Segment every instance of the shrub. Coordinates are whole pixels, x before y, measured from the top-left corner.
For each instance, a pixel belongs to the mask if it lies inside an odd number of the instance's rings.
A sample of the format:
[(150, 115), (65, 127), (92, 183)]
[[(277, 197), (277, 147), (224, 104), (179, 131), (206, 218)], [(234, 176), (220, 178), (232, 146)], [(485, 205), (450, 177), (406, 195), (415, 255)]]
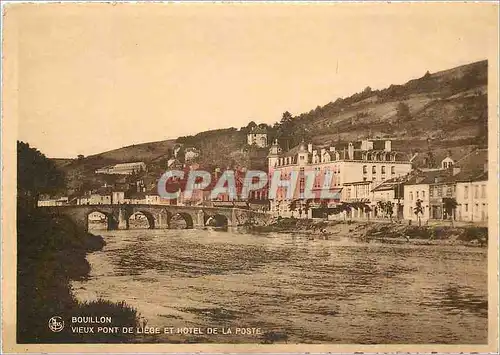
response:
[(477, 241), (483, 243), (487, 243), (488, 237), (488, 228), (486, 227), (478, 227), (475, 226), (471, 227), (467, 227), (462, 234), (459, 235), (458, 239), (464, 241), (468, 242)]

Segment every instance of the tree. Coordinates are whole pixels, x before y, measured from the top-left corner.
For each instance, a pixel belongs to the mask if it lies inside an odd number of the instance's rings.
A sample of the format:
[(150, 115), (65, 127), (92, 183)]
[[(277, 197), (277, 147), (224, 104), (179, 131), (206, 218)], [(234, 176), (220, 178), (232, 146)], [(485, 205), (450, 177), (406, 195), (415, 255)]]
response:
[(297, 206), (298, 200), (294, 200), (290, 202), (288, 207), (289, 211), (293, 211), (292, 212), (297, 210)]
[(319, 209), (321, 212), (322, 218), (328, 218), (328, 201), (324, 199), (321, 199)]
[(386, 213), (389, 217), (392, 223), (392, 218), (394, 211), (394, 203), (393, 203), (389, 201), (385, 203), (385, 209)]
[(255, 128), (256, 126), (257, 128), (257, 124), (253, 121), (251, 121), (246, 127), (247, 132), (249, 132)]
[(344, 220), (346, 219), (346, 215), (350, 212), (352, 208), (351, 204), (344, 202), (343, 201), (340, 207), (340, 211), (343, 212), (344, 212)]
[(305, 202), (304, 207), (303, 209), (306, 215), (306, 218), (310, 209), (310, 204), (311, 206), (312, 201), (311, 199), (307, 199)]
[(83, 160), (85, 156), (83, 154), (79, 154), (77, 157), (78, 160)]
[(290, 123), (291, 122), (293, 118), (292, 114), (288, 111), (285, 111), (282, 115), (281, 123), (282, 125), (286, 125)]
[(372, 210), (372, 209), (369, 205), (365, 203), (363, 207), (363, 209), (364, 213), (367, 215), (368, 221), (370, 218), (370, 213)]
[(40, 193), (54, 193), (59, 191), (64, 185), (64, 176), (62, 172), (58, 170), (54, 162), (46, 157), (46, 156), (36, 149), (31, 147), (26, 143), (19, 141), (17, 143), (17, 182), (18, 202), (29, 209), (36, 208)]
[(421, 220), (420, 215), (424, 214), (423, 213), (423, 208), (422, 203), (423, 201), (419, 199), (417, 199), (414, 209), (414, 213), (417, 217), (419, 225), (420, 228), (421, 224)]
[(396, 115), (399, 121), (406, 121), (410, 119), (411, 117), (411, 115), (409, 107), (407, 103), (403, 102), (399, 102), (396, 108)]
[(446, 197), (444, 198), (443, 199), (444, 209), (448, 217), (449, 215), (451, 220), (452, 226), (455, 216), (455, 210), (458, 204), (455, 198), (450, 198)]
[(378, 201), (377, 204), (377, 209), (381, 212), (382, 216), (385, 216), (385, 213), (386, 209), (385, 202), (381, 201)]

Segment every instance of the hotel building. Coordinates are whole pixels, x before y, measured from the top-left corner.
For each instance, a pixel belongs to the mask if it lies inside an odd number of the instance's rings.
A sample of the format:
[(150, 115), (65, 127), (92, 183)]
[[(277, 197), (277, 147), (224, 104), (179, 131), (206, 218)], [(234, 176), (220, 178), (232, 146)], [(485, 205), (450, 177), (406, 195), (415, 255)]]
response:
[[(304, 191), (306, 183), (305, 178), (307, 172), (313, 171), (317, 174), (313, 184), (312, 192), (317, 198), (325, 188), (325, 177), (331, 176), (329, 191), (335, 193), (336, 197), (328, 201), (329, 206), (341, 202), (343, 188), (354, 183), (361, 183), (361, 187), (370, 182), (372, 186), (376, 186), (385, 180), (399, 176), (405, 175), (411, 171), (411, 164), (406, 154), (401, 152), (393, 151), (391, 141), (376, 142), (367, 140), (355, 143), (351, 142), (342, 147), (328, 147), (316, 148), (311, 144), (302, 143), (288, 151), (284, 153), (276, 140), (269, 149), (268, 164), (269, 178), (271, 179), (275, 171), (280, 171), (282, 181), (289, 179), (292, 172), (298, 173), (298, 180), (295, 190), (292, 194), (292, 198), (287, 198), (286, 187), (279, 187), (276, 194), (275, 198), (271, 200), (271, 210), (275, 215), (290, 216), (295, 215), (289, 208), (292, 201), (300, 200), (303, 205), (305, 198)], [(319, 204), (319, 199), (311, 205), (311, 209), (317, 208)], [(310, 209), (304, 216), (311, 216)]]

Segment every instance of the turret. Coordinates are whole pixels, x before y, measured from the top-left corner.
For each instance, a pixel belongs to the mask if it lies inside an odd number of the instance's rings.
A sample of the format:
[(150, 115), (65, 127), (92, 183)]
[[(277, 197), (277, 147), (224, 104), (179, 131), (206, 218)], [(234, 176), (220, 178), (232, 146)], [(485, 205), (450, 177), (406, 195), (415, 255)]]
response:
[(270, 172), (277, 164), (279, 157), (280, 152), (281, 154), (281, 148), (278, 142), (276, 138), (270, 148), (268, 158), (268, 168)]
[(308, 162), (308, 157), (309, 155), (308, 150), (309, 146), (312, 152), (312, 145), (308, 146), (302, 141), (299, 146), (298, 151), (298, 165), (306, 165)]

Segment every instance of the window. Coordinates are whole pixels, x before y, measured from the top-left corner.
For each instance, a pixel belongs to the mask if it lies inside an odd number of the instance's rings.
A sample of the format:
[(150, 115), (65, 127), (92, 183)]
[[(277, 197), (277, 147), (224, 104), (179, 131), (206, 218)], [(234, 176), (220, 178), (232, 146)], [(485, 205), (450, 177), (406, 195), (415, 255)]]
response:
[(367, 178), (365, 177), (363, 177), (363, 181), (367, 181)]
[(479, 196), (479, 186), (475, 185), (477, 186), (474, 186), (474, 198), (478, 198)]
[(429, 193), (429, 197), (433, 197), (433, 188), (430, 188)]
[(304, 160), (304, 156), (301, 155), (300, 158), (300, 160)]
[(394, 175), (395, 173), (395, 166), (391, 166), (391, 174)]
[(386, 173), (385, 168), (385, 166), (382, 166), (381, 169), (381, 173), (384, 174)]
[(363, 167), (363, 174), (367, 174), (367, 167), (365, 164)]
[(416, 198), (419, 199), (419, 191), (416, 191)]
[(413, 201), (413, 192), (411, 192), (410, 191), (409, 196), (410, 201)]
[(448, 196), (448, 197), (452, 196), (452, 190), (451, 186), (448, 186), (446, 190), (446, 196)]
[(465, 186), (464, 189), (464, 199), (467, 200), (468, 198), (469, 193), (468, 186)]
[(486, 185), (482, 185), (481, 188), (481, 197), (484, 198), (486, 197)]
[(468, 212), (468, 204), (465, 204), (465, 212)]
[(438, 186), (437, 189), (437, 196), (440, 197), (441, 197), (443, 192), (442, 190), (442, 186)]
[(422, 191), (422, 199), (425, 199), (425, 191)]
[(372, 174), (376, 174), (376, 166), (372, 166)]

